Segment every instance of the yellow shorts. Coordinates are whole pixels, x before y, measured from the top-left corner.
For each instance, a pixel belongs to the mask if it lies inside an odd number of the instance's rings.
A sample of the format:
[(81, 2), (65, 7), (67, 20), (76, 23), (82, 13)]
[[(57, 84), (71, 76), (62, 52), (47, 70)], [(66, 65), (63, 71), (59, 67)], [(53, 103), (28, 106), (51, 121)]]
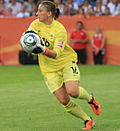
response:
[(55, 92), (57, 90), (62, 87), (63, 83), (69, 81), (80, 81), (80, 73), (77, 65), (75, 64), (77, 63), (72, 63), (72, 62), (68, 64), (64, 67), (65, 68), (56, 72), (47, 73), (44, 75), (45, 81), (51, 93)]

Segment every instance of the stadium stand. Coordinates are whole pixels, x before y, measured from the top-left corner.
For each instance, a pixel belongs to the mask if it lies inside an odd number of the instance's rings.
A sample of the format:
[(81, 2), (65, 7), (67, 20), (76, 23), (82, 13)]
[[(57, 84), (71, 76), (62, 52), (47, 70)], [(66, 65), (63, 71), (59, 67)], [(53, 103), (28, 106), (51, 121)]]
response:
[[(54, 1), (59, 9), (60, 9), (61, 15), (62, 16), (69, 15), (67, 16), (81, 15), (81, 14), (79, 10), (83, 10), (84, 14), (82, 15), (91, 16), (106, 16), (110, 15), (115, 16), (119, 16), (120, 14), (120, 0), (52, 0), (50, 1)], [(42, 0), (8, 0), (0, 0), (0, 17), (10, 17), (15, 16), (15, 18), (20, 11), (22, 7), (21, 5), (24, 5), (26, 7), (26, 11), (31, 14), (29, 15), (31, 16), (35, 16), (35, 12), (37, 11), (37, 7), (38, 3), (44, 1)]]

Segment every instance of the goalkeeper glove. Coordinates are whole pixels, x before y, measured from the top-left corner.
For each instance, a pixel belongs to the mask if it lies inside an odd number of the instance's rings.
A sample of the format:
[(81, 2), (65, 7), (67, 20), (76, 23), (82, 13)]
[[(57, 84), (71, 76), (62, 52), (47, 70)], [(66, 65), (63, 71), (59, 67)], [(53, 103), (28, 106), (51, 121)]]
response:
[(40, 43), (38, 43), (37, 42), (36, 47), (32, 52), (32, 53), (39, 54), (44, 54), (46, 50), (45, 44), (43, 40), (41, 39), (40, 38)]
[[(49, 49), (45, 47), (45, 45), (44, 41), (40, 38), (40, 43), (38, 43), (37, 42), (36, 47), (37, 48), (33, 49), (32, 54), (36, 55), (34, 54), (38, 55), (36, 54), (42, 54), (47, 55), (49, 53)], [(32, 30), (24, 32), (24, 34), (29, 33), (33, 33), (37, 34), (37, 32)]]
[(42, 54), (47, 55), (48, 54), (50, 50), (49, 49), (45, 47), (45, 44), (43, 40), (41, 39), (40, 38), (41, 42), (36, 45), (36, 47), (32, 52), (32, 53), (37, 54)]

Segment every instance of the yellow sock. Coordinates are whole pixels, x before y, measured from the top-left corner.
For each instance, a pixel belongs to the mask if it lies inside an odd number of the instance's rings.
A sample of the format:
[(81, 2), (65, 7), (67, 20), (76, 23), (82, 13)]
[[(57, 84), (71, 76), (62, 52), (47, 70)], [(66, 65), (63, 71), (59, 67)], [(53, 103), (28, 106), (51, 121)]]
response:
[(84, 99), (87, 100), (88, 103), (92, 98), (92, 96), (90, 96), (86, 90), (84, 88), (80, 87), (79, 88), (79, 94), (78, 98), (80, 99)]
[(76, 104), (71, 100), (70, 100), (68, 104), (64, 106), (65, 110), (69, 113), (75, 116), (76, 117), (80, 118), (85, 121), (88, 120), (90, 120), (90, 118), (81, 108), (81, 107)]

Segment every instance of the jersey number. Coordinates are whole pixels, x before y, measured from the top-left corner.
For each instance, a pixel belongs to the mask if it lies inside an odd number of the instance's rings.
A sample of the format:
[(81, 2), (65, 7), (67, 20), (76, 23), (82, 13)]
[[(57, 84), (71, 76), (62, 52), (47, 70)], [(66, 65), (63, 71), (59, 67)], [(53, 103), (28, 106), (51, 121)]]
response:
[(71, 67), (71, 68), (73, 72), (73, 74), (78, 74), (76, 67)]
[(49, 47), (50, 43), (48, 42), (46, 38), (42, 38), (45, 43), (45, 46), (48, 47)]

